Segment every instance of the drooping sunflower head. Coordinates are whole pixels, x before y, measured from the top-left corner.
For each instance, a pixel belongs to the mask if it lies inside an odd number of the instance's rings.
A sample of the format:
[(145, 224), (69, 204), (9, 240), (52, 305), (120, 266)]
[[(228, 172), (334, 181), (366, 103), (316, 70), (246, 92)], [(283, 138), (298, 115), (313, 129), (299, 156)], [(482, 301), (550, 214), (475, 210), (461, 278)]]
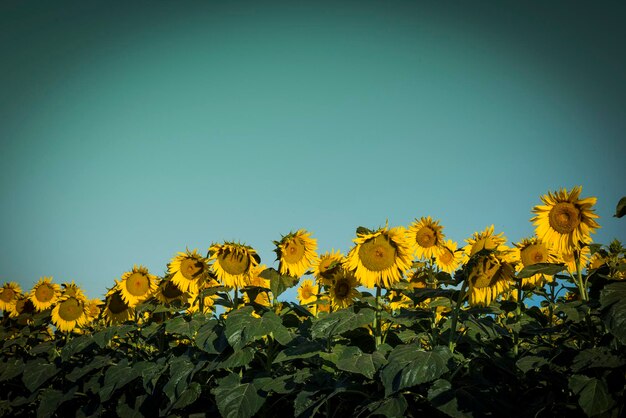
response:
[(319, 256), (313, 263), (313, 274), (317, 282), (323, 285), (328, 286), (332, 284), (333, 276), (339, 271), (344, 260), (344, 257), (342, 253), (333, 249), (331, 252), (327, 252)]
[(514, 282), (515, 269), (513, 264), (502, 260), (493, 252), (484, 254), (480, 254), (472, 258), (467, 266), (469, 271), (467, 276), (468, 284), (469, 303), (473, 306), (478, 305), (487, 306), (500, 295), (504, 293), (511, 287)]
[(415, 257), (422, 259), (429, 259), (435, 256), (438, 252), (444, 241), (443, 227), (439, 225), (439, 221), (433, 221), (431, 217), (430, 216), (417, 219), (411, 224), (407, 232), (409, 242), (413, 245)]
[(458, 245), (457, 243), (451, 240), (446, 240), (443, 244), (439, 249), (438, 253), (435, 256), (435, 262), (437, 266), (440, 270), (451, 274), (458, 269), (462, 262), (463, 257), (463, 253), (461, 251), (457, 251)]
[(140, 303), (148, 299), (157, 289), (157, 277), (149, 273), (147, 268), (135, 265), (131, 271), (128, 271), (122, 274), (121, 280), (116, 286), (119, 291), (121, 296), (126, 303), (132, 308), (136, 307)]
[(172, 259), (168, 266), (168, 271), (174, 284), (180, 288), (184, 292), (189, 291), (193, 293), (197, 293), (200, 285), (207, 275), (208, 271), (208, 267), (206, 259), (196, 252), (198, 251), (195, 248), (191, 253), (187, 248), (186, 252), (180, 252)]
[(467, 262), (469, 259), (480, 251), (485, 250), (496, 251), (501, 251), (506, 241), (506, 238), (502, 232), (494, 235), (494, 225), (491, 225), (481, 232), (475, 232), (470, 238), (466, 239), (467, 244), (464, 248), (464, 262)]
[(318, 292), (318, 288), (314, 285), (312, 281), (308, 279), (302, 281), (297, 291), (298, 293), (297, 297), (301, 305), (311, 304), (317, 300)]
[(52, 321), (59, 330), (63, 332), (70, 332), (85, 325), (88, 321), (88, 313), (86, 309), (85, 300), (78, 295), (71, 295), (67, 294), (61, 296), (55, 305), (52, 311), (51, 316)]
[(580, 243), (588, 243), (592, 241), (590, 236), (600, 225), (594, 220), (599, 217), (592, 208), (595, 204), (597, 199), (593, 197), (578, 199), (583, 187), (577, 185), (569, 192), (564, 188), (554, 193), (549, 191), (547, 195), (541, 196), (541, 200), (545, 204), (536, 206), (531, 210), (536, 214), (531, 220), (536, 227), (536, 235), (557, 252), (571, 252), (575, 249), (580, 247)]
[(161, 280), (155, 293), (155, 298), (162, 303), (167, 304), (171, 303), (175, 301), (182, 303), (186, 300), (184, 292), (171, 280), (167, 280), (163, 279), (165, 280)]
[[(515, 244), (515, 246), (519, 252), (518, 256), (519, 262), (516, 267), (517, 272), (521, 270), (525, 267), (540, 263), (558, 263), (558, 256), (552, 252), (545, 243), (543, 243), (537, 236), (532, 238), (525, 238), (520, 242)], [(546, 280), (552, 280), (553, 276), (546, 276), (542, 274), (536, 274), (531, 277), (522, 279), (522, 286), (526, 287), (530, 286), (537, 287), (544, 285)]]
[(62, 284), (62, 289), (61, 296), (71, 296), (81, 300), (86, 301), (87, 299), (82, 289), (72, 281), (73, 282), (67, 282)]
[(90, 321), (95, 321), (99, 316), (102, 310), (102, 306), (105, 304), (99, 299), (91, 299), (87, 301), (86, 306), (87, 315)]
[(408, 283), (409, 289), (421, 289), (429, 287), (429, 276), (428, 272), (427, 263), (425, 262), (416, 261), (409, 270), (405, 273)]
[(250, 279), (250, 276), (254, 268), (259, 265), (260, 259), (255, 250), (251, 247), (242, 244), (231, 242), (226, 242), (222, 244), (214, 244), (209, 248), (210, 260), (214, 260), (212, 265), (212, 269), (221, 283), (227, 287), (244, 287)]
[(6, 282), (0, 290), (0, 310), (11, 312), (15, 309), (15, 305), (18, 297), (21, 293), (21, 287), (15, 282)]
[[(215, 308), (215, 302), (219, 297), (215, 295), (211, 295), (209, 296), (205, 296), (202, 301), (202, 311), (205, 315), (209, 314), (213, 312)], [(186, 311), (189, 314), (195, 313), (200, 311), (200, 297), (196, 297), (189, 307)]]
[[(250, 294), (246, 293), (245, 292), (243, 296), (244, 304), (255, 304), (260, 305), (266, 307), (270, 307), (271, 303), (268, 292), (261, 291), (254, 294), (251, 291)], [(254, 300), (251, 299), (252, 296), (254, 296)]]
[(105, 302), (105, 306), (103, 316), (108, 324), (115, 324), (124, 322), (134, 318), (134, 311), (123, 298), (120, 290), (117, 289), (117, 280), (116, 282), (116, 286), (107, 292)]
[(260, 264), (252, 269), (247, 283), (245, 284), (248, 286), (257, 287), (266, 289), (270, 289), (270, 280), (264, 278), (260, 276), (262, 272), (266, 270), (267, 266), (264, 264)]
[(275, 250), (279, 264), (279, 270), (280, 274), (296, 277), (302, 276), (312, 264), (317, 255), (316, 251), (317, 247), (317, 240), (310, 237), (311, 233), (303, 229), (293, 232), (282, 237), (281, 241), (273, 241), (276, 246)]
[(34, 306), (38, 311), (42, 311), (53, 306), (61, 295), (61, 289), (59, 285), (55, 283), (52, 283), (52, 277), (41, 277), (39, 281), (34, 285), (29, 294), (30, 299)]
[(579, 254), (580, 260), (580, 266), (581, 270), (588, 262), (590, 257), (590, 249), (588, 246), (584, 246), (581, 250), (576, 249), (571, 251), (563, 251), (558, 255), (559, 261), (565, 263), (567, 271), (572, 274), (576, 274), (577, 270), (576, 263), (576, 252), (580, 253)]
[(400, 280), (404, 272), (411, 268), (411, 245), (406, 239), (404, 228), (398, 227), (390, 229), (386, 226), (374, 232), (369, 231), (361, 233), (357, 232), (357, 238), (353, 240), (356, 245), (351, 249), (343, 264), (344, 268), (353, 272), (357, 280), (363, 285), (370, 288), (377, 286), (387, 288)]
[(355, 299), (359, 296), (359, 292), (355, 289), (358, 285), (357, 281), (353, 273), (342, 269), (341, 273), (335, 276), (333, 283), (330, 287), (329, 295), (332, 306), (335, 310), (346, 308), (353, 304)]
[(386, 296), (389, 301), (389, 307), (392, 311), (396, 311), (402, 308), (409, 308), (413, 306), (413, 302), (410, 298), (405, 295), (400, 291), (395, 290), (391, 290)]
[(29, 298), (27, 294), (20, 294), (17, 298), (15, 304), (15, 309), (10, 313), (10, 317), (17, 317), (22, 314), (31, 314), (35, 312), (35, 307)]

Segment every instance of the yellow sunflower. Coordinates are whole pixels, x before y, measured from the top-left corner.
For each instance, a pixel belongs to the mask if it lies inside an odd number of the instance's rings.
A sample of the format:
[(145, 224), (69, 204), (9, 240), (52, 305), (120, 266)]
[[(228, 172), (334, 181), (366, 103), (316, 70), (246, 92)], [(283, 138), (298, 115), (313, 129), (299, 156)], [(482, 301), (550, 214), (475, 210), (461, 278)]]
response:
[(395, 290), (391, 290), (387, 296), (389, 300), (389, 307), (393, 312), (402, 308), (410, 308), (413, 304), (412, 300), (401, 292)]
[(419, 262), (414, 262), (412, 268), (406, 272), (407, 279), (408, 281), (409, 289), (422, 289), (428, 287), (429, 274), (425, 263)]
[(170, 280), (184, 292), (189, 291), (193, 293), (198, 293), (199, 286), (206, 276), (208, 271), (207, 260), (203, 257), (194, 249), (192, 253), (187, 249), (185, 253), (181, 252), (173, 258), (169, 264), (168, 273), (172, 276)]
[(83, 303), (87, 299), (82, 290), (81, 288), (72, 281), (71, 283), (67, 283), (67, 282), (62, 284), (63, 289), (62, 290), (61, 296), (68, 296), (75, 297), (78, 299), (83, 301)]
[(328, 296), (329, 295), (324, 294), (318, 298), (317, 303), (312, 307), (311, 312), (312, 314), (316, 316), (320, 313), (330, 313), (331, 307), (332, 306), (331, 301)]
[[(203, 300), (203, 314), (210, 314), (215, 308), (215, 302), (218, 298), (218, 295), (212, 295), (208, 296), (205, 296)], [(200, 311), (200, 298), (196, 297), (194, 301), (186, 311), (189, 315), (190, 314)]]
[(262, 264), (253, 268), (250, 274), (249, 279), (246, 286), (258, 287), (266, 289), (270, 289), (270, 280), (264, 278), (259, 275), (267, 269), (266, 265)]
[(317, 300), (318, 290), (317, 286), (314, 285), (312, 281), (307, 279), (302, 281), (297, 291), (298, 293), (297, 297), (301, 305), (304, 305), (315, 302)]
[[(538, 238), (534, 237), (532, 238), (525, 238), (520, 242), (515, 244), (515, 246), (519, 252), (518, 257), (521, 262), (516, 265), (516, 270), (520, 271), (525, 267), (540, 263), (558, 263), (558, 256), (552, 252), (545, 243), (544, 243)], [(536, 274), (531, 277), (522, 279), (522, 286), (525, 287), (530, 286), (539, 287), (544, 285), (546, 279), (551, 281), (554, 276), (546, 276), (543, 274)]]
[(329, 294), (330, 299), (333, 309), (341, 309), (346, 308), (354, 303), (354, 299), (359, 296), (359, 292), (355, 289), (358, 285), (357, 281), (353, 273), (342, 269), (342, 272), (335, 276), (333, 283), (330, 287)]
[(42, 311), (53, 306), (61, 295), (61, 289), (59, 285), (52, 282), (52, 277), (41, 277), (40, 279), (31, 290), (29, 296), (34, 306), (38, 311)]
[(430, 216), (417, 219), (412, 223), (407, 232), (409, 242), (413, 245), (415, 257), (422, 259), (429, 259), (433, 257), (439, 252), (439, 248), (443, 245), (444, 238), (444, 234), (442, 233), (443, 227), (439, 225), (439, 221), (433, 221), (431, 217)]
[[(269, 297), (268, 292), (258, 292), (254, 300), (254, 303), (262, 306), (269, 307), (271, 304)], [(249, 293), (244, 293), (243, 297), (244, 303), (245, 304), (251, 304), (251, 299), (248, 294)]]
[(60, 297), (58, 301), (52, 310), (51, 317), (53, 323), (61, 332), (70, 332), (76, 328), (79, 328), (85, 325), (88, 321), (88, 313), (86, 308), (84, 299), (76, 295), (71, 295), (67, 294)]
[(10, 312), (10, 317), (17, 317), (22, 314), (31, 314), (35, 311), (35, 307), (29, 298), (27, 294), (19, 294), (15, 302), (14, 310)]
[(508, 291), (511, 286), (514, 282), (515, 269), (513, 264), (499, 259), (496, 254), (492, 253), (473, 258), (469, 266), (469, 273), (467, 278), (469, 287), (468, 286), (469, 302), (471, 306), (480, 305), (487, 306), (500, 295)]
[(371, 233), (357, 233), (357, 238), (353, 240), (356, 245), (351, 249), (343, 265), (348, 270), (354, 272), (355, 277), (363, 285), (370, 288), (377, 286), (387, 288), (400, 280), (404, 272), (411, 268), (411, 244), (406, 240), (405, 229), (401, 227), (391, 228), (385, 227)]
[(117, 285), (117, 289), (125, 302), (132, 308), (136, 307), (137, 305), (146, 300), (156, 291), (158, 285), (156, 276), (149, 274), (148, 269), (142, 266), (138, 266), (134, 265), (132, 270), (122, 274), (121, 280)]
[(179, 289), (179, 287), (170, 280), (161, 280), (158, 286), (157, 290), (155, 294), (155, 298), (162, 303), (167, 304), (171, 303), (175, 301), (179, 301), (183, 304), (186, 300), (186, 293)]
[(218, 279), (224, 286), (243, 288), (249, 280), (252, 271), (259, 263), (259, 257), (254, 249), (248, 246), (238, 243), (226, 242), (223, 244), (214, 244), (209, 248), (210, 260), (214, 260), (212, 268)]
[(98, 299), (92, 299), (87, 301), (86, 305), (87, 315), (90, 321), (94, 321), (95, 320), (99, 317), (101, 310), (101, 308), (104, 304), (105, 303)]
[(9, 282), (4, 284), (2, 288), (0, 288), (0, 310), (8, 312), (12, 312), (15, 308), (16, 301), (18, 297), (22, 292), (20, 286), (15, 282)]
[(599, 217), (592, 209), (597, 199), (593, 197), (578, 199), (583, 187), (577, 185), (569, 192), (564, 188), (554, 193), (549, 191), (548, 195), (540, 196), (544, 205), (536, 205), (532, 210), (536, 215), (531, 220), (536, 227), (536, 235), (557, 252), (570, 252), (579, 247), (579, 242), (586, 243), (591, 243), (590, 233), (594, 233), (601, 226), (594, 220)]
[(482, 250), (494, 250), (501, 251), (505, 248), (502, 246), (506, 243), (506, 238), (501, 231), (501, 233), (494, 235), (494, 225), (491, 225), (481, 232), (475, 232), (472, 237), (465, 240), (468, 244), (464, 248), (464, 263), (468, 262), (470, 257)]
[(135, 315), (135, 311), (123, 298), (120, 290), (117, 289), (118, 282), (116, 280), (116, 286), (109, 290), (106, 295), (105, 307), (104, 310), (103, 315), (107, 323), (112, 324), (121, 323), (133, 319)]
[(321, 255), (314, 261), (312, 266), (313, 270), (313, 274), (319, 284), (328, 286), (332, 284), (333, 275), (337, 273), (340, 268), (344, 260), (344, 255), (340, 252), (333, 249), (331, 252), (327, 252)]
[(279, 272), (283, 275), (289, 275), (295, 277), (299, 277), (303, 275), (311, 265), (313, 261), (317, 256), (316, 250), (317, 248), (317, 240), (310, 237), (311, 233), (301, 229), (294, 233), (290, 233), (282, 237), (281, 241), (277, 242), (275, 241), (277, 257), (279, 261)]
[[(571, 274), (577, 274), (575, 255), (574, 251), (564, 251), (559, 254), (560, 261), (565, 263), (567, 271)], [(590, 256), (590, 249), (587, 245), (580, 250), (580, 262), (581, 270), (588, 263)]]
[(457, 243), (451, 240), (446, 240), (440, 248), (439, 251), (435, 256), (435, 262), (437, 266), (440, 270), (451, 274), (458, 269), (462, 262), (463, 256), (462, 251), (457, 251), (458, 245)]

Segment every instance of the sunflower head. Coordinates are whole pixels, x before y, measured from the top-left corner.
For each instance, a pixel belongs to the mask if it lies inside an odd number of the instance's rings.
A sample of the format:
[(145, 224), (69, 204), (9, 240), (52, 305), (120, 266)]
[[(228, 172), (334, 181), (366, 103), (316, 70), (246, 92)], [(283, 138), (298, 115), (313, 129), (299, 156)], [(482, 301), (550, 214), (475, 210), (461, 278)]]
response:
[(283, 275), (289, 275), (295, 277), (299, 277), (303, 275), (312, 264), (317, 255), (316, 251), (317, 247), (317, 240), (310, 237), (311, 233), (303, 229), (294, 232), (292, 232), (282, 237), (280, 241), (273, 241), (276, 246), (275, 250), (279, 264), (279, 272)]
[(502, 260), (495, 252), (481, 252), (471, 259), (467, 267), (469, 271), (467, 275), (469, 299), (470, 305), (478, 305), (487, 306), (500, 295), (506, 292), (514, 282), (515, 269), (513, 264)]
[(558, 255), (559, 261), (565, 263), (567, 271), (572, 274), (576, 274), (577, 270), (576, 265), (576, 253), (578, 253), (580, 258), (580, 267), (582, 268), (588, 263), (590, 256), (590, 249), (587, 245), (581, 248), (583, 249), (575, 249), (571, 251), (563, 251)]
[(359, 297), (359, 292), (355, 289), (358, 285), (357, 281), (353, 273), (342, 269), (341, 273), (336, 275), (331, 286), (330, 285), (329, 295), (332, 306), (335, 310), (346, 308), (354, 303), (355, 298)]
[(257, 287), (266, 289), (270, 289), (270, 280), (261, 277), (261, 273), (267, 269), (267, 265), (262, 264), (253, 268), (251, 272), (247, 283), (245, 284), (248, 286)]
[(68, 283), (68, 282), (62, 284), (62, 289), (61, 296), (71, 296), (81, 300), (86, 301), (87, 299), (84, 293), (81, 288), (73, 282)]
[(128, 305), (133, 308), (150, 297), (157, 290), (157, 280), (156, 276), (149, 274), (148, 269), (142, 266), (133, 266), (132, 270), (124, 273), (121, 277), (121, 281), (117, 285), (117, 290), (119, 290), (121, 296)]
[(112, 324), (121, 323), (130, 320), (134, 317), (134, 311), (123, 298), (119, 289), (118, 291), (118, 283), (116, 280), (116, 286), (107, 292), (105, 302), (105, 306), (103, 315), (107, 323)]
[[(517, 271), (519, 271), (525, 267), (540, 263), (554, 263), (558, 262), (558, 257), (550, 250), (546, 244), (542, 242), (539, 238), (534, 237), (532, 238), (524, 238), (521, 242), (514, 244), (517, 249), (519, 262), (516, 267)], [(537, 274), (527, 278), (521, 279), (523, 287), (539, 287), (545, 284), (546, 279), (548, 280), (552, 279), (552, 276), (547, 277), (542, 274)]]
[[(209, 296), (205, 296), (202, 300), (202, 312), (206, 315), (212, 313), (215, 308), (215, 302), (219, 296), (213, 295)], [(186, 311), (189, 315), (200, 311), (200, 297), (196, 297), (194, 301), (192, 302), (190, 306)]]
[(7, 312), (11, 312), (15, 309), (15, 305), (18, 298), (22, 291), (19, 285), (15, 282), (6, 282), (0, 290), (0, 309)]
[(52, 283), (52, 277), (41, 277), (40, 279), (31, 290), (29, 294), (30, 299), (34, 306), (38, 311), (42, 311), (53, 306), (61, 295), (61, 290), (59, 285), (55, 283)]
[(213, 244), (209, 249), (209, 260), (213, 260), (212, 269), (221, 283), (227, 287), (245, 287), (250, 278), (253, 269), (259, 265), (260, 259), (255, 250), (251, 247), (242, 244), (231, 242), (226, 242), (222, 244)]
[(175, 301), (182, 303), (186, 300), (184, 292), (171, 280), (164, 279), (159, 282), (157, 289), (155, 293), (155, 298), (162, 303), (167, 304), (171, 303)]
[(582, 190), (582, 186), (576, 186), (569, 192), (564, 188), (556, 192), (549, 191), (547, 195), (541, 196), (543, 204), (535, 206), (532, 211), (536, 214), (531, 220), (536, 227), (536, 235), (557, 252), (572, 252), (582, 244), (591, 243), (590, 233), (594, 233), (601, 226), (594, 220), (599, 217), (592, 208), (598, 200), (594, 197), (579, 199)]
[(87, 315), (90, 321), (95, 321), (99, 316), (101, 312), (104, 302), (98, 299), (92, 299), (87, 301), (86, 306)]
[(377, 286), (387, 288), (400, 280), (404, 272), (411, 268), (411, 245), (406, 239), (406, 233), (404, 228), (398, 227), (390, 229), (386, 226), (374, 232), (370, 231), (357, 232), (357, 238), (353, 240), (356, 245), (351, 249), (343, 264), (344, 268), (354, 273), (355, 277), (363, 285), (370, 288)]
[(85, 304), (85, 300), (78, 295), (71, 295), (67, 294), (61, 296), (52, 311), (51, 316), (52, 321), (59, 330), (63, 332), (70, 332), (85, 325), (88, 321), (88, 315)]
[(411, 299), (405, 295), (400, 291), (392, 290), (386, 295), (389, 301), (389, 307), (393, 312), (402, 308), (408, 308), (412, 307), (413, 303)]
[(313, 274), (317, 281), (319, 283), (323, 285), (328, 286), (332, 284), (333, 276), (339, 271), (344, 260), (344, 257), (342, 253), (338, 251), (332, 250), (331, 252), (327, 252), (319, 256), (313, 263)]
[(318, 292), (318, 288), (314, 285), (312, 281), (308, 279), (302, 281), (297, 291), (298, 293), (297, 297), (301, 305), (311, 304), (317, 300)]
[(433, 257), (438, 253), (439, 249), (443, 244), (444, 238), (444, 234), (442, 233), (443, 227), (439, 225), (439, 221), (433, 221), (431, 217), (430, 216), (417, 219), (411, 224), (407, 232), (409, 242), (413, 245), (415, 256), (421, 259), (429, 259)]
[(29, 298), (27, 294), (20, 294), (17, 299), (15, 303), (15, 309), (10, 313), (10, 317), (17, 317), (22, 314), (31, 314), (35, 312), (35, 307)]
[(462, 251), (457, 251), (458, 245), (457, 243), (451, 240), (446, 240), (443, 244), (439, 249), (438, 253), (435, 256), (435, 262), (437, 266), (440, 270), (451, 274), (458, 269), (462, 262), (463, 256)]
[(168, 266), (168, 272), (174, 284), (180, 288), (184, 292), (189, 291), (193, 293), (197, 293), (199, 287), (208, 274), (208, 268), (206, 259), (196, 252), (198, 251), (195, 248), (191, 253), (187, 248), (186, 252), (178, 253), (171, 261)]
[(502, 232), (494, 235), (494, 225), (491, 225), (481, 232), (475, 232), (472, 237), (466, 239), (467, 244), (464, 248), (464, 262), (470, 261), (468, 259), (481, 251), (486, 250), (493, 251), (497, 250), (500, 251), (505, 243), (506, 239)]

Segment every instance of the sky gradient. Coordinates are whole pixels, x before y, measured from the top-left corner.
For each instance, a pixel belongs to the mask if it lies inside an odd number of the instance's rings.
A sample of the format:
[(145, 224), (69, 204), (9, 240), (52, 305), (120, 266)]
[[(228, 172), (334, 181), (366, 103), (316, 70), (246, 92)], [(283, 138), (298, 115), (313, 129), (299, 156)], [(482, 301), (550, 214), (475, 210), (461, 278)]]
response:
[(430, 216), (441, 221), (446, 237), (463, 244), (466, 238), (492, 224), (513, 243), (534, 233), (531, 209), (547, 191), (583, 185), (583, 196), (597, 196), (601, 227), (593, 240), (608, 244), (614, 237), (626, 242), (626, 220), (612, 217), (618, 200), (625, 195), (626, 117), (626, 11), (619, 1), (579, 5), (564, 1), (491, 4), (485, 1), (444, 6), (421, 2), (298, 2), (102, 2), (40, 2), (11, 0), (0, 3), (0, 92), (0, 243), (0, 282), (16, 281), (27, 291), (42, 276), (53, 276), (56, 283), (73, 280), (92, 298), (101, 297), (134, 264), (146, 265), (153, 274), (162, 275), (170, 258), (187, 247), (205, 253), (211, 243), (234, 239), (255, 247), (266, 265), (276, 267), (273, 240), (302, 227), (312, 232), (321, 253), (332, 248), (348, 253), (357, 226), (408, 225), (417, 217)]

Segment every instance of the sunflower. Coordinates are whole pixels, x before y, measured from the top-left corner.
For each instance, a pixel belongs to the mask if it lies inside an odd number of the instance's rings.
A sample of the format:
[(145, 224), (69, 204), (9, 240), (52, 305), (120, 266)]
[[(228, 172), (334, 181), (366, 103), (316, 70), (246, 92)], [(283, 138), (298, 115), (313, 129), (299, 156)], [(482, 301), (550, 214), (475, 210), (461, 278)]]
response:
[(303, 280), (300, 286), (297, 290), (298, 294), (297, 297), (301, 305), (304, 305), (315, 302), (317, 300), (318, 292), (318, 288), (314, 285), (312, 281), (307, 279), (308, 280)]
[(173, 276), (170, 280), (184, 292), (189, 291), (193, 293), (197, 293), (201, 281), (206, 277), (208, 270), (206, 260), (194, 249), (192, 253), (188, 250), (184, 253), (181, 252), (173, 258), (169, 264), (168, 273)]
[(483, 250), (493, 250), (502, 251), (507, 238), (501, 233), (494, 235), (494, 225), (491, 225), (481, 232), (476, 232), (469, 238), (464, 240), (469, 244), (464, 247), (464, 263), (468, 262), (470, 257)]
[(435, 262), (438, 268), (442, 271), (452, 274), (462, 263), (463, 255), (461, 251), (457, 251), (458, 245), (457, 243), (451, 240), (446, 240), (448, 241), (443, 242), (439, 250), (435, 255)]
[(88, 321), (88, 313), (85, 304), (85, 300), (78, 295), (71, 295), (67, 294), (61, 296), (51, 312), (51, 319), (55, 326), (62, 332), (70, 332), (76, 328), (79, 328), (85, 325)]
[(357, 233), (357, 238), (353, 240), (356, 245), (351, 249), (343, 265), (348, 270), (354, 272), (355, 277), (363, 285), (370, 288), (377, 286), (386, 288), (399, 281), (403, 273), (411, 267), (411, 244), (406, 240), (405, 229), (401, 227), (391, 228), (385, 227), (371, 233)]
[(253, 268), (250, 273), (249, 278), (246, 284), (247, 286), (256, 287), (267, 289), (271, 288), (270, 287), (270, 280), (264, 278), (259, 275), (267, 269), (266, 265), (262, 264)]
[[(210, 314), (215, 308), (215, 302), (219, 296), (213, 295), (203, 297), (203, 314)], [(186, 311), (189, 315), (190, 314), (200, 311), (200, 297), (196, 297), (192, 304)]]
[(15, 302), (14, 310), (10, 312), (10, 317), (17, 317), (22, 314), (31, 314), (35, 311), (35, 307), (32, 302), (26, 294), (19, 294)]
[(561, 261), (565, 263), (567, 271), (571, 274), (577, 274), (575, 254), (574, 251), (580, 251), (580, 267), (582, 268), (588, 263), (590, 256), (590, 250), (588, 246), (586, 246), (581, 249), (583, 250), (564, 251), (559, 254)]
[(344, 260), (344, 255), (340, 252), (333, 249), (331, 252), (327, 252), (319, 256), (313, 263), (313, 274), (317, 282), (327, 286), (332, 284), (333, 275), (336, 274), (341, 267), (341, 265)]
[(63, 289), (62, 290), (61, 296), (68, 296), (75, 297), (78, 299), (83, 301), (83, 303), (87, 299), (82, 290), (81, 288), (72, 281), (71, 283), (67, 283), (67, 282), (62, 284)]
[(157, 289), (157, 280), (156, 276), (149, 274), (148, 269), (142, 266), (138, 266), (134, 265), (132, 270), (122, 274), (121, 281), (117, 285), (117, 289), (125, 302), (132, 308), (136, 307), (140, 303), (149, 298)]
[(171, 280), (162, 280), (158, 285), (157, 290), (155, 294), (155, 298), (162, 303), (167, 304), (171, 303), (177, 300), (182, 303), (186, 300), (185, 293)]
[(401, 292), (396, 290), (391, 290), (387, 296), (389, 300), (389, 308), (393, 311), (399, 310), (401, 308), (410, 308), (413, 304), (412, 300)]
[(53, 278), (49, 277), (41, 277), (40, 279), (30, 291), (29, 296), (34, 306), (38, 311), (42, 311), (53, 306), (61, 295), (61, 290), (59, 285), (51, 282)]
[(320, 313), (330, 313), (331, 308), (332, 304), (330, 299), (329, 299), (328, 295), (324, 294), (318, 298), (317, 302), (313, 307), (311, 311), (312, 314), (316, 316)]
[(279, 272), (283, 275), (289, 275), (295, 277), (299, 277), (303, 275), (311, 265), (313, 261), (317, 256), (316, 252), (317, 246), (317, 240), (310, 237), (311, 233), (301, 229), (294, 233), (290, 233), (285, 236), (278, 242), (274, 241), (276, 246), (277, 260), (279, 260)]
[(16, 301), (18, 297), (22, 292), (20, 286), (15, 282), (9, 282), (4, 284), (2, 288), (0, 288), (0, 310), (8, 312), (12, 312), (15, 308)]
[[(255, 297), (253, 303), (266, 307), (268, 307), (272, 304), (269, 298), (268, 292), (258, 292)], [(251, 299), (248, 293), (244, 293), (243, 297), (244, 303), (245, 304), (252, 304)]]
[[(515, 246), (519, 252), (518, 257), (521, 262), (516, 265), (516, 270), (520, 271), (524, 268), (539, 263), (556, 263), (559, 261), (557, 255), (552, 252), (545, 243), (538, 238), (534, 237), (532, 238), (525, 238), (520, 242), (515, 244)], [(546, 277), (544, 274), (536, 274), (530, 277), (522, 279), (522, 286), (526, 287), (527, 286), (539, 287), (543, 285), (545, 281), (545, 279), (552, 280), (553, 276)]]
[(243, 288), (249, 280), (251, 272), (259, 263), (260, 259), (255, 250), (248, 246), (238, 243), (226, 242), (223, 244), (214, 244), (209, 248), (210, 260), (215, 260), (211, 266), (218, 279), (224, 286)]
[(94, 321), (95, 320), (99, 317), (101, 310), (102, 305), (104, 305), (104, 304), (101, 300), (97, 299), (92, 299), (87, 301), (86, 305), (87, 315), (90, 321)]
[(409, 242), (413, 245), (415, 257), (422, 259), (429, 259), (435, 256), (439, 251), (444, 239), (444, 234), (442, 233), (443, 227), (439, 225), (439, 221), (433, 221), (429, 215), (428, 217), (423, 217), (418, 220), (417, 219), (412, 223), (407, 232)]
[(540, 196), (544, 205), (536, 205), (532, 210), (536, 215), (531, 220), (536, 227), (536, 235), (557, 252), (571, 252), (582, 243), (591, 243), (590, 233), (594, 233), (600, 226), (594, 219), (599, 217), (592, 209), (597, 199), (593, 197), (578, 199), (583, 187), (577, 185), (569, 192), (564, 188), (554, 193), (549, 191), (548, 195)]
[(426, 268), (426, 263), (420, 262), (414, 262), (412, 268), (406, 272), (406, 277), (407, 275), (409, 289), (422, 289), (428, 287), (428, 279), (429, 281), (427, 266)]
[(118, 281), (115, 286), (107, 292), (104, 311), (103, 315), (107, 323), (114, 324), (125, 322), (134, 318), (135, 311), (123, 298), (119, 289), (118, 291)]
[(335, 276), (333, 283), (330, 287), (329, 294), (331, 303), (333, 309), (343, 309), (353, 304), (355, 298), (359, 296), (359, 293), (356, 289), (358, 283), (353, 273), (342, 269), (341, 273)]
[(473, 258), (468, 266), (469, 272), (467, 277), (469, 288), (469, 301), (470, 305), (482, 305), (487, 306), (500, 295), (504, 293), (510, 288), (514, 281), (514, 276), (515, 270), (513, 264), (502, 260), (494, 253), (485, 254)]

